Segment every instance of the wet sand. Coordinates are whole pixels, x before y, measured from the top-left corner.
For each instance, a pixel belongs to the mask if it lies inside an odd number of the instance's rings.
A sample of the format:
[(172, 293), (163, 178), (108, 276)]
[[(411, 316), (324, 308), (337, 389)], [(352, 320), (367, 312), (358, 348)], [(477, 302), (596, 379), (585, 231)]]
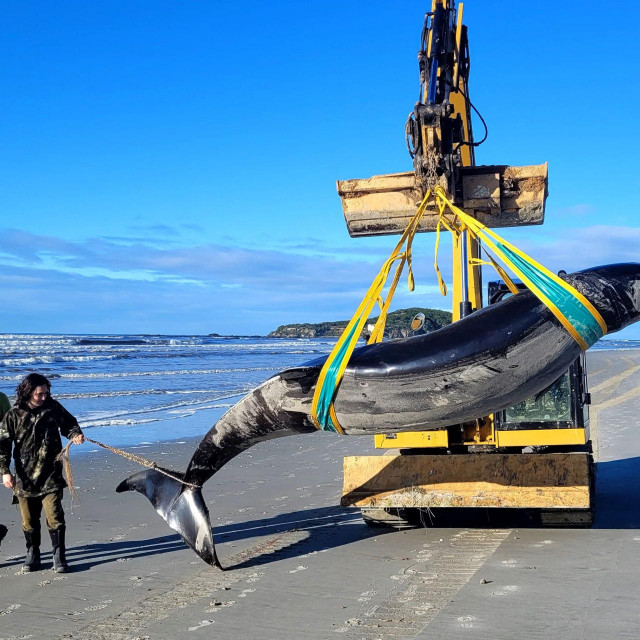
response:
[[(54, 574), (51, 570), (50, 544), (43, 526), (43, 570), (29, 574), (20, 571), (25, 549), (18, 515), (7, 490), (0, 491), (0, 519), (10, 530), (0, 549), (0, 638), (67, 638), (101, 640), (170, 640), (174, 638), (345, 638), (349, 639), (406, 638), (638, 638), (636, 607), (640, 569), (640, 436), (636, 434), (640, 407), (640, 353), (631, 351), (589, 353), (593, 440), (597, 449), (596, 521), (593, 529), (483, 528), (427, 528), (404, 531), (373, 530), (363, 523), (357, 510), (338, 508), (344, 455), (374, 453), (372, 439), (321, 434), (286, 438), (261, 444), (237, 457), (204, 487), (224, 572), (209, 568), (165, 525), (142, 495), (114, 493), (116, 484), (139, 467), (102, 450), (72, 456), (81, 501), (71, 511), (66, 497), (70, 574)], [(130, 449), (166, 466), (183, 470), (197, 443), (197, 439)]]

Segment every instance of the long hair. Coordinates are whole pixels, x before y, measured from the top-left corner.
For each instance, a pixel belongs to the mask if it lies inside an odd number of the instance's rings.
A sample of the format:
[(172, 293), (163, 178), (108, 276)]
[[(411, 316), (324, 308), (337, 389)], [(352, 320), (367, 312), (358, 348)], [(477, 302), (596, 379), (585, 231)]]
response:
[(51, 388), (51, 382), (45, 377), (36, 373), (30, 373), (24, 378), (16, 388), (17, 399), (16, 400), (16, 405), (22, 405), (27, 403), (35, 389), (39, 386), (46, 385), (49, 392)]

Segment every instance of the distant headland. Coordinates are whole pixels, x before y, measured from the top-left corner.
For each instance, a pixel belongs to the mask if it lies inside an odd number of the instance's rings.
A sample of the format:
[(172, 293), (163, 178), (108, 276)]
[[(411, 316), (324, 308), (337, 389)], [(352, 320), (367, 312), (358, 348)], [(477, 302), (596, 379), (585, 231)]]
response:
[[(406, 337), (411, 334), (411, 321), (416, 314), (425, 313), (425, 330), (430, 331), (451, 323), (452, 313), (443, 310), (426, 308), (417, 308), (413, 307), (388, 313), (384, 336), (388, 338), (399, 338)], [(328, 322), (288, 324), (280, 326), (275, 330), (268, 334), (267, 338), (293, 338), (339, 337), (347, 325), (348, 320)], [(374, 324), (378, 317), (370, 319), (367, 324)]]

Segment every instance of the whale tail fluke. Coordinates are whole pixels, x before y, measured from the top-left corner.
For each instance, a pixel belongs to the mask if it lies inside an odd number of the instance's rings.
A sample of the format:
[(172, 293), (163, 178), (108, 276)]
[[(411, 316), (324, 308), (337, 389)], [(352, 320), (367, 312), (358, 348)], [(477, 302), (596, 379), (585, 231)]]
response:
[[(155, 470), (138, 472), (123, 481), (116, 487), (116, 492), (137, 491), (148, 498), (158, 513), (204, 561), (213, 566), (223, 569), (218, 559), (215, 548), (208, 511), (200, 489), (188, 487), (178, 481)], [(173, 476), (182, 475), (172, 471)]]

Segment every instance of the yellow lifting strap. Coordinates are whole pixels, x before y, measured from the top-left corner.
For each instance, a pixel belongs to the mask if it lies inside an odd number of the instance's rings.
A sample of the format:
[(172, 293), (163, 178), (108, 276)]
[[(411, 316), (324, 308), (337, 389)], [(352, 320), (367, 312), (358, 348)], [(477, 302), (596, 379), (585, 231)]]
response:
[[(442, 295), (448, 294), (440, 272), (437, 259), (441, 226), (457, 236), (466, 231), (474, 238), (483, 242), (483, 249), (489, 258), (489, 262), (472, 257), (470, 264), (491, 264), (503, 279), (512, 293), (517, 294), (518, 289), (504, 269), (486, 250), (485, 244), (549, 309), (584, 351), (607, 332), (606, 324), (597, 310), (580, 292), (453, 204), (440, 186), (428, 191), (393, 251), (380, 270), (347, 326), (328, 357), (320, 372), (312, 403), (312, 419), (318, 429), (343, 433), (335, 412), (333, 401), (353, 351), (374, 305), (378, 302), (382, 310), (367, 344), (382, 341), (388, 310), (405, 264), (408, 264), (408, 284), (410, 292), (415, 288), (412, 267), (412, 242), (426, 208), (433, 196), (439, 216), (436, 232), (434, 265)], [(381, 301), (381, 294), (394, 262), (399, 262), (385, 301)]]
[(315, 425), (319, 429), (343, 433), (336, 416), (333, 404), (334, 397), (350, 358), (364, 326), (376, 302), (381, 303), (381, 294), (393, 265), (398, 262), (393, 280), (385, 301), (381, 305), (381, 311), (367, 343), (381, 342), (384, 334), (387, 313), (405, 264), (408, 264), (408, 289), (413, 291), (415, 285), (412, 268), (412, 242), (431, 196), (430, 189), (425, 196), (396, 246), (378, 273), (347, 326), (328, 357), (321, 371), (317, 382), (312, 405), (312, 417)]
[[(511, 271), (518, 276), (530, 291), (548, 308), (584, 351), (607, 333), (606, 323), (592, 303), (577, 290), (552, 272), (474, 218), (462, 211), (449, 200), (441, 187), (435, 187), (434, 194), (440, 216), (436, 232), (438, 237), (441, 225), (453, 233), (460, 234), (465, 231), (478, 240), (482, 240), (485, 253), (487, 245), (496, 257)], [(503, 269), (499, 267), (493, 257), (489, 256), (491, 262), (504, 279), (511, 291), (515, 293), (517, 289)], [(441, 281), (440, 271), (436, 268), (439, 280)], [(437, 241), (436, 243), (436, 266), (437, 262)], [(441, 291), (445, 284), (441, 282)]]

